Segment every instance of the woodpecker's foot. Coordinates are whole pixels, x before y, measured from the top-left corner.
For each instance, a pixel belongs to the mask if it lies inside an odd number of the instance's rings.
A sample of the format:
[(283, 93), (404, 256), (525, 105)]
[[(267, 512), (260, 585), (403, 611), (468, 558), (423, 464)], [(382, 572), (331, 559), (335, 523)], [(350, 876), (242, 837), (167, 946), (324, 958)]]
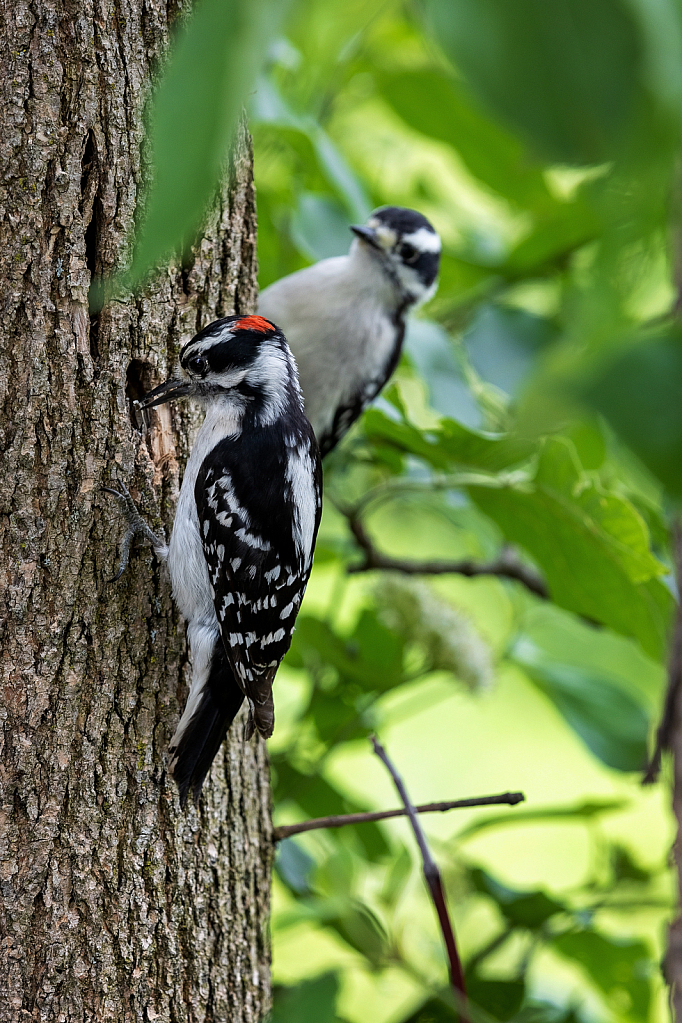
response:
[(120, 579), (129, 563), (132, 542), (136, 534), (142, 534), (152, 545), (157, 555), (164, 557), (167, 549), (164, 539), (157, 536), (141, 516), (130, 494), (124, 484), (119, 482), (120, 491), (109, 487), (103, 487), (104, 492), (114, 495), (120, 503), (127, 521), (127, 530), (121, 545), (121, 553), (118, 573), (109, 581), (114, 582)]

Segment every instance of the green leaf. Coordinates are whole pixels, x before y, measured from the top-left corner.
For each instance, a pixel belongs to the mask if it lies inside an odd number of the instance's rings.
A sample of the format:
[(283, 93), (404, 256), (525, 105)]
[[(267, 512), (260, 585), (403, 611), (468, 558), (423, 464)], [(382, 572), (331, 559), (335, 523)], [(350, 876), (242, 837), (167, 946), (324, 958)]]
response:
[[(257, 92), (251, 105), (254, 119), (259, 123), (296, 130), (306, 137), (311, 145), (317, 162), (325, 178), (335, 189), (351, 216), (360, 221), (367, 220), (371, 207), (361, 183), (333, 141), (313, 117), (295, 113), (287, 103), (271, 79), (259, 79)], [(350, 242), (350, 235), (346, 235), (348, 239), (347, 249)]]
[(570, 164), (596, 164), (613, 159), (622, 148), (633, 125), (642, 94), (640, 83), (645, 71), (645, 44), (630, 6), (620, 0), (565, 0), (561, 4), (540, 0), (431, 0), (429, 7), (437, 37), (477, 94), (500, 119), (520, 131), (551, 161)]
[(315, 866), (315, 860), (291, 838), (286, 838), (278, 843), (275, 860), (275, 869), (278, 875), (289, 888), (298, 894), (308, 894), (311, 890), (311, 876)]
[(648, 1019), (651, 996), (651, 986), (646, 978), (651, 956), (650, 950), (644, 942), (633, 940), (609, 938), (594, 931), (587, 930), (580, 932), (561, 935), (553, 939), (552, 944), (564, 956), (578, 962), (601, 991), (615, 1002), (621, 1013), (624, 1008), (628, 1017), (644, 1021)]
[(647, 757), (648, 715), (643, 706), (613, 680), (597, 672), (567, 664), (548, 663), (538, 658), (534, 645), (522, 639), (515, 644), (512, 657), (524, 667), (530, 677), (550, 697), (573, 730), (580, 736), (592, 753), (608, 766), (621, 771), (637, 771), (644, 767)]
[(510, 253), (501, 271), (513, 277), (524, 277), (534, 274), (540, 275), (561, 270), (568, 256), (576, 249), (600, 236), (603, 230), (603, 224), (596, 212), (586, 202), (574, 201), (559, 208), (551, 220), (540, 222)]
[(447, 143), (457, 150), (474, 175), (493, 189), (524, 208), (545, 213), (560, 206), (549, 192), (541, 168), (533, 163), (519, 140), (488, 118), (466, 94), (458, 80), (439, 71), (421, 70), (379, 75), (377, 81), (381, 93), (405, 121), (415, 130)]
[(454, 463), (478, 468), (493, 473), (508, 469), (528, 460), (535, 451), (535, 443), (518, 437), (487, 434), (469, 429), (452, 419), (444, 418), (437, 434), (439, 446)]
[(504, 886), (480, 868), (474, 868), (469, 871), (469, 876), (477, 890), (493, 899), (506, 919), (514, 926), (536, 930), (554, 915), (565, 911), (564, 905), (548, 897), (543, 891), (520, 892)]
[(365, 904), (354, 901), (342, 915), (328, 921), (328, 925), (332, 927), (350, 946), (367, 958), (372, 966), (377, 967), (385, 964), (389, 950), (387, 933), (383, 925), (374, 912)]
[(314, 261), (346, 253), (349, 248), (351, 235), (349, 231), (347, 214), (340, 204), (329, 197), (303, 192), (298, 196), (298, 204), (293, 216), (291, 224), (292, 239), (300, 251)]
[(319, 774), (309, 775), (304, 774), (285, 761), (273, 758), (273, 764), (276, 775), (273, 786), (275, 803), (280, 803), (287, 799), (293, 799), (310, 818), (361, 811), (367, 808), (350, 801), (343, 796)]
[(371, 408), (365, 414), (362, 424), (369, 441), (387, 441), (406, 452), (421, 457), (436, 469), (444, 471), (458, 465), (494, 472), (516, 465), (528, 459), (536, 448), (531, 441), (509, 437), (482, 433), (466, 427), (453, 419), (442, 418), (439, 428), (423, 431), (405, 421), (395, 421), (376, 408)]
[(490, 303), (483, 303), (478, 309), (464, 336), (464, 342), (471, 364), (481, 377), (511, 395), (516, 393), (531, 371), (540, 352), (556, 340), (557, 329), (545, 318), (531, 314), (525, 310), (508, 308)]
[(150, 269), (190, 242), (218, 185), (220, 173), (246, 96), (252, 87), (285, 6), (270, 0), (201, 0), (179, 32), (160, 83), (152, 100), (149, 119), (152, 177), (132, 266), (123, 279), (126, 286), (134, 286)]
[(402, 659), (404, 640), (380, 622), (373, 611), (365, 609), (362, 613), (352, 637), (345, 639), (336, 634), (326, 622), (308, 615), (299, 616), (292, 644), (295, 657), (301, 657), (305, 663), (331, 664), (344, 679), (358, 683), (368, 691), (384, 691), (400, 683), (403, 679)]
[(449, 335), (438, 323), (427, 319), (408, 318), (403, 350), (429, 388), (429, 403), (434, 410), (473, 427), (479, 426), (482, 418), (480, 411), (459, 367)]
[(562, 820), (575, 821), (588, 821), (606, 813), (619, 812), (628, 806), (627, 800), (587, 801), (572, 807), (541, 808), (536, 810), (515, 810), (507, 814), (497, 814), (476, 820), (458, 833), (457, 837), (460, 841), (478, 834), (492, 827), (507, 826), (515, 826), (526, 823), (533, 824)]
[(521, 980), (515, 981), (484, 979), (475, 974), (466, 977), (467, 995), (471, 1001), (500, 1021), (507, 1021), (517, 1013), (520, 1008), (525, 996), (525, 983)]
[(401, 846), (399, 852), (394, 856), (386, 876), (380, 895), (382, 902), (389, 906), (395, 906), (399, 899), (412, 872), (412, 858), (406, 846)]
[(653, 872), (642, 867), (633, 859), (628, 849), (620, 845), (614, 845), (611, 850), (611, 865), (614, 875), (617, 880), (630, 881), (641, 883), (648, 883), (653, 876)]
[(422, 431), (406, 422), (390, 419), (379, 409), (369, 408), (361, 421), (369, 442), (387, 442), (402, 451), (419, 456), (437, 469), (444, 471), (450, 467), (451, 461), (445, 452), (441, 451), (438, 438), (435, 431)]
[(381, 825), (374, 822), (366, 822), (345, 828), (345, 833), (349, 838), (353, 837), (366, 860), (370, 863), (377, 863), (383, 860), (390, 853), (391, 849), (386, 839)]
[(634, 346), (630, 346), (606, 366), (583, 392), (588, 401), (607, 418), (615, 430), (658, 478), (674, 498), (682, 498), (682, 339), (678, 331), (663, 335), (655, 335)]
[(358, 865), (351, 852), (342, 846), (337, 845), (332, 853), (318, 865), (315, 875), (315, 888), (321, 894), (331, 898), (339, 896), (350, 896), (355, 887), (356, 869)]
[(560, 606), (610, 627), (621, 634), (637, 638), (646, 652), (658, 659), (664, 651), (674, 599), (659, 578), (665, 569), (650, 552), (647, 526), (633, 505), (622, 497), (606, 491), (591, 479), (581, 473), (574, 446), (566, 439), (552, 438), (545, 443), (534, 480), (529, 483), (509, 483), (496, 487), (468, 486), (468, 491), (475, 503), (497, 523), (507, 539), (524, 547), (545, 573), (552, 598)]
[(339, 978), (333, 973), (326, 974), (290, 987), (276, 986), (273, 993), (273, 1011), (270, 1023), (308, 1023), (313, 1020), (317, 1023), (338, 1023), (335, 1009), (339, 988)]
[(438, 998), (434, 997), (425, 1002), (423, 1005), (401, 1023), (455, 1023), (460, 1017), (450, 1005)]
[(321, 741), (329, 747), (340, 741), (349, 741), (369, 734), (376, 726), (375, 720), (371, 713), (363, 714), (360, 701), (354, 693), (349, 693), (347, 680), (343, 679), (330, 690), (317, 690), (312, 697), (308, 712)]
[(573, 1006), (561, 1006), (551, 1002), (528, 1000), (515, 1017), (515, 1023), (583, 1023), (582, 1018)]
[(357, 649), (358, 657), (377, 682), (375, 688), (383, 690), (399, 683), (403, 678), (403, 658), (404, 638), (381, 622), (373, 609), (366, 608), (362, 611), (349, 645), (352, 650)]

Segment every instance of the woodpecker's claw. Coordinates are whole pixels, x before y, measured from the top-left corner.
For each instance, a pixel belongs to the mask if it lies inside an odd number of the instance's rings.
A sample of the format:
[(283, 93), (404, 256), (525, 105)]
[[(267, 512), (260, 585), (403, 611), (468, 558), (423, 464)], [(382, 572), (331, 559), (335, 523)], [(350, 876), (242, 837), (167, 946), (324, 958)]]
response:
[(163, 556), (166, 550), (166, 543), (156, 535), (141, 516), (130, 494), (124, 484), (119, 482), (121, 491), (108, 487), (102, 487), (103, 491), (116, 497), (121, 504), (127, 523), (127, 530), (121, 544), (121, 552), (118, 572), (109, 582), (115, 582), (119, 580), (128, 566), (132, 542), (136, 534), (141, 534), (150, 541), (156, 553)]

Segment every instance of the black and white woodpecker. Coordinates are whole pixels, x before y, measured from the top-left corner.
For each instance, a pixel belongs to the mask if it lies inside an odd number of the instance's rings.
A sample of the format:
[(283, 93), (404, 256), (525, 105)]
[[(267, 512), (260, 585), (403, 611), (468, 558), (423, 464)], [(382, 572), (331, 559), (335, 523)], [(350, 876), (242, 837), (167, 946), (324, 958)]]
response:
[(307, 414), (314, 429), (324, 458), (389, 380), (398, 363), (404, 338), (406, 313), (434, 295), (442, 242), (429, 221), (415, 210), (388, 206), (374, 210), (365, 225), (350, 227), (356, 236), (347, 255), (326, 259), (275, 282), (260, 294), (258, 312), (282, 325), (297, 363)]
[(190, 790), (197, 801), (207, 772), (245, 697), (250, 705), (246, 739), (256, 730), (267, 739), (274, 729), (273, 679), (289, 645), (311, 568), (322, 503), (321, 465), (318, 444), (304, 412), (295, 363), (281, 330), (262, 316), (229, 316), (209, 324), (181, 349), (180, 359), (183, 375), (152, 390), (139, 404), (143, 410), (186, 395), (202, 403), (207, 411), (186, 466), (169, 545), (155, 535), (142, 519), (127, 491), (109, 491), (120, 498), (129, 523), (118, 576), (126, 568), (132, 536), (143, 532), (168, 567), (175, 601), (186, 620), (192, 665), (192, 679), (187, 703), (170, 745), (172, 756), (170, 768), (178, 784), (183, 805)]

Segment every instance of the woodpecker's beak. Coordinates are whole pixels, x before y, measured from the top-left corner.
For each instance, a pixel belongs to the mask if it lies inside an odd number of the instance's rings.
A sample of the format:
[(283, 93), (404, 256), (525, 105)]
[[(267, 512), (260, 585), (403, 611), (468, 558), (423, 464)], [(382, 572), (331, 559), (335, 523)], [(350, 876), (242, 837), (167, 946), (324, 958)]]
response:
[(164, 403), (170, 400), (188, 395), (192, 388), (192, 384), (184, 380), (171, 380), (162, 384), (151, 391), (138, 402), (135, 403), (139, 409), (147, 409)]
[(374, 229), (364, 225), (351, 225), (350, 230), (358, 237), (380, 251), (382, 248)]

